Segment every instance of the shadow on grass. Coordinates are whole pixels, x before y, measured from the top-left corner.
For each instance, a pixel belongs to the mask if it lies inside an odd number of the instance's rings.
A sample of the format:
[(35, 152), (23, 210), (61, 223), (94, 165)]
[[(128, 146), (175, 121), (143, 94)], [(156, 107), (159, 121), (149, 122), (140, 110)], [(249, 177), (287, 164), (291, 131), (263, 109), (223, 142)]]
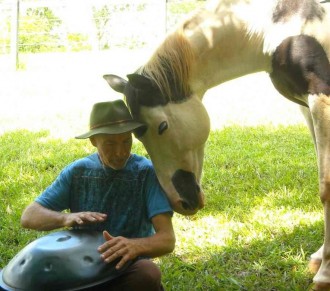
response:
[[(312, 276), (307, 269), (309, 256), (321, 246), (323, 237), (322, 207), (318, 194), (318, 180), (316, 159), (313, 145), (308, 130), (303, 126), (293, 126), (276, 128), (262, 127), (234, 127), (211, 133), (206, 147), (203, 180), (203, 186), (206, 197), (206, 206), (192, 220), (187, 229), (181, 229), (183, 238), (188, 236), (189, 228), (194, 227), (194, 220), (197, 226), (199, 221), (211, 217), (218, 217), (218, 226), (219, 232), (228, 231), (233, 235), (229, 240), (224, 239), (211, 247), (201, 241), (204, 233), (200, 230), (200, 236), (196, 232), (196, 238), (191, 240), (194, 245), (185, 249), (179, 246), (174, 255), (162, 259), (161, 266), (164, 276), (164, 281), (168, 290), (300, 290), (306, 290), (312, 281)], [(234, 231), (221, 223), (223, 221), (244, 226)], [(280, 226), (276, 224), (291, 219), (294, 227)], [(252, 238), (242, 232), (247, 229), (256, 235)], [(286, 215), (280, 219), (280, 215)], [(216, 239), (220, 236), (214, 235)]]
[(42, 232), (38, 232), (25, 230), (20, 227), (20, 217), (23, 209), (53, 181), (63, 167), (77, 158), (85, 155), (92, 150), (86, 143), (73, 140), (66, 141), (59, 139), (50, 138), (48, 131), (32, 132), (25, 130), (16, 130), (18, 131), (7, 132), (0, 136), (0, 215), (1, 219), (0, 230), (0, 267), (3, 267), (25, 245), (43, 234)]
[[(259, 127), (253, 128), (231, 127), (211, 134), (206, 147), (203, 180), (203, 185), (207, 198), (206, 207), (195, 216), (196, 220), (211, 216), (224, 215), (230, 221), (246, 224), (256, 212), (268, 209), (307, 213), (321, 212), (321, 205), (317, 194), (318, 190), (316, 161), (313, 146), (306, 128), (298, 125), (280, 128)], [(228, 241), (210, 246), (196, 240), (194, 245), (185, 250), (180, 248), (173, 254), (160, 259), (160, 265), (164, 274), (164, 283), (168, 290), (305, 290), (313, 278), (306, 270), (308, 256), (321, 246), (323, 223), (319, 220), (288, 230), (278, 230), (270, 237), (255, 237), (248, 239), (237, 230)], [(22, 210), (46, 187), (50, 184), (64, 166), (77, 158), (88, 155), (94, 150), (88, 143), (72, 139), (68, 141), (51, 138), (48, 132), (13, 131), (0, 136), (0, 164), (0, 213), (1, 217), (0, 236), (0, 267), (4, 267), (11, 258), (29, 242), (44, 234), (21, 229), (19, 221)], [(138, 154), (147, 155), (142, 145), (137, 142), (132, 150)], [(220, 223), (217, 227), (221, 230)]]
[(316, 157), (313, 145), (308, 130), (303, 126), (294, 126), (275, 128), (261, 126), (257, 127), (237, 127), (233, 126), (220, 131), (212, 132), (206, 146), (202, 183), (206, 198), (206, 207), (199, 213), (206, 215), (222, 212), (237, 216), (243, 215), (262, 203), (266, 206), (284, 206), (290, 208), (298, 208), (304, 211), (309, 211), (321, 208), (318, 192), (318, 178)]
[(272, 291), (279, 290), (283, 291), (292, 290), (307, 290), (312, 281), (313, 275), (309, 272), (307, 267), (310, 254), (317, 250), (322, 245), (322, 235), (323, 225), (320, 221), (310, 226), (296, 228), (290, 233), (283, 232), (270, 240), (256, 239), (243, 245), (239, 243), (239, 239), (235, 244), (234, 240), (230, 246), (222, 246), (209, 248), (195, 248), (194, 253), (183, 255), (170, 255), (162, 259), (160, 263), (161, 269), (163, 273), (163, 281), (166, 286), (166, 290), (224, 290), (228, 291), (235, 290), (244, 290)]

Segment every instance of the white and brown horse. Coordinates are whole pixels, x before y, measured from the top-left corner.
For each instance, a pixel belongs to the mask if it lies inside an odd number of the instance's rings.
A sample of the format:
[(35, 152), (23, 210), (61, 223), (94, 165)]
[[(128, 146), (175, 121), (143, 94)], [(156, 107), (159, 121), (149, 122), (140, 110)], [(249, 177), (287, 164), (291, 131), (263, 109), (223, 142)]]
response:
[(128, 81), (118, 76), (108, 75), (104, 77), (113, 89), (124, 94), (134, 118), (147, 124), (147, 130), (135, 133), (146, 148), (154, 164), (159, 181), (166, 192), (175, 211), (187, 215), (195, 213), (204, 205), (203, 193), (199, 183), (202, 173), (204, 145), (209, 135), (210, 125), (208, 115), (202, 103), (203, 94), (211, 87), (247, 74), (263, 71), (268, 72), (276, 89), (284, 96), (301, 106), (314, 140), (318, 158), (320, 195), (324, 207), (325, 219), (325, 232), (324, 247), (313, 255), (313, 262), (317, 264), (318, 271), (314, 278), (315, 290), (330, 290), (330, 67), (329, 63), (330, 49), (330, 1), (304, 0), (220, 0), (206, 5), (205, 9), (198, 11), (165, 39), (148, 62), (128, 77)]

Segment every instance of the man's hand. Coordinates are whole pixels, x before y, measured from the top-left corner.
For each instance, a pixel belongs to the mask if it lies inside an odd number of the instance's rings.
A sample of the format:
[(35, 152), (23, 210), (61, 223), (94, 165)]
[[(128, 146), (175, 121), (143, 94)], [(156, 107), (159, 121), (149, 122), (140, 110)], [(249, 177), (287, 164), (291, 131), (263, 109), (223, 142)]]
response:
[(98, 223), (102, 222), (106, 220), (107, 216), (106, 214), (95, 212), (79, 212), (75, 213), (70, 213), (66, 214), (64, 224), (64, 226), (69, 227), (77, 226), (78, 225), (80, 226), (88, 224)]
[(156, 232), (154, 235), (148, 237), (129, 239), (121, 236), (115, 237), (111, 236), (107, 231), (102, 232), (106, 241), (97, 249), (101, 254), (102, 259), (107, 263), (109, 263), (119, 258), (121, 258), (116, 266), (117, 270), (124, 266), (125, 263), (138, 257), (141, 256), (152, 258), (158, 257), (166, 254), (172, 252), (175, 246), (175, 236), (171, 220), (171, 215), (167, 213), (157, 215), (152, 218), (152, 222)]
[(26, 228), (45, 231), (65, 227), (79, 226), (88, 224), (104, 222), (107, 218), (107, 215), (102, 213), (96, 212), (87, 212), (67, 213), (55, 211), (44, 207), (36, 202), (32, 202), (24, 211), (21, 218), (21, 222), (22, 226)]
[(139, 240), (129, 239), (120, 236), (116, 237), (111, 236), (107, 231), (103, 231), (103, 235), (106, 241), (106, 242), (99, 247), (98, 250), (101, 254), (102, 259), (107, 263), (109, 263), (121, 257), (121, 258), (117, 265), (116, 264), (116, 269), (119, 269), (125, 265), (125, 263), (136, 258), (138, 256), (140, 247), (138, 241)]

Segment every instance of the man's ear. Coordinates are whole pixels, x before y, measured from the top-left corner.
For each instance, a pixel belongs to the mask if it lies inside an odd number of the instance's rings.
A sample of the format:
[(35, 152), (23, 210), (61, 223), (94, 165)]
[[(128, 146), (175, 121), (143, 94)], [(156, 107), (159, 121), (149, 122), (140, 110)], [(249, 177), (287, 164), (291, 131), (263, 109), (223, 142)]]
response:
[(89, 139), (91, 143), (94, 147), (96, 147), (96, 143), (94, 135), (93, 137), (92, 135)]

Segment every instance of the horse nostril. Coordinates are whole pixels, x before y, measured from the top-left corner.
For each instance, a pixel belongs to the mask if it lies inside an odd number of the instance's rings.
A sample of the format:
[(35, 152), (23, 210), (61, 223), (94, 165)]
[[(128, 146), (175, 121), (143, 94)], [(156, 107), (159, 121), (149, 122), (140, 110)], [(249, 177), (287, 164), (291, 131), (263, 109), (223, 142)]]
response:
[(187, 209), (191, 209), (190, 205), (188, 205), (190, 204), (185, 201), (182, 201), (182, 207), (187, 210)]
[(200, 208), (201, 207), (194, 207), (190, 202), (190, 201), (185, 199), (179, 198), (179, 199), (174, 202), (173, 202), (172, 206), (174, 211), (181, 214), (186, 215), (193, 215), (197, 213)]
[(172, 182), (176, 190), (180, 196), (181, 200), (182, 207), (187, 210), (192, 210), (197, 209), (199, 208), (200, 198), (200, 188), (196, 180), (194, 173), (180, 169), (176, 171), (172, 177)]

